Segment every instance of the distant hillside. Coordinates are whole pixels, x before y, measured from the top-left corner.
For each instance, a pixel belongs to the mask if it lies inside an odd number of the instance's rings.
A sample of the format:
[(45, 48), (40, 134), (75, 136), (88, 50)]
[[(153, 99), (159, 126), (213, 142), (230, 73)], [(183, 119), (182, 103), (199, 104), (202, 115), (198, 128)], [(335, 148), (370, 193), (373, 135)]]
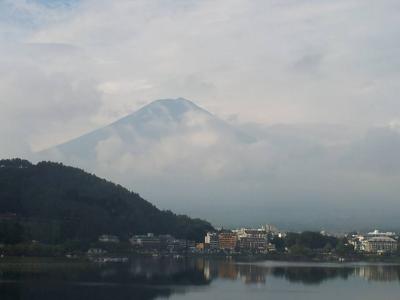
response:
[[(192, 219), (183, 215), (176, 215), (169, 211), (162, 211), (136, 194), (122, 187), (87, 173), (82, 170), (50, 162), (41, 162), (35, 165), (25, 160), (18, 159), (0, 160), (0, 223), (11, 223), (16, 220), (23, 228), (13, 228), (15, 232), (23, 234), (25, 239), (29, 239), (52, 243), (59, 243), (69, 240), (93, 240), (103, 233), (119, 235), (123, 238), (127, 238), (132, 234), (138, 234), (150, 232), (157, 234), (164, 234), (168, 233), (180, 238), (194, 239), (198, 241), (202, 239), (206, 231), (213, 228), (208, 222), (198, 219)], [(6, 237), (2, 236), (0, 227), (0, 244)]]

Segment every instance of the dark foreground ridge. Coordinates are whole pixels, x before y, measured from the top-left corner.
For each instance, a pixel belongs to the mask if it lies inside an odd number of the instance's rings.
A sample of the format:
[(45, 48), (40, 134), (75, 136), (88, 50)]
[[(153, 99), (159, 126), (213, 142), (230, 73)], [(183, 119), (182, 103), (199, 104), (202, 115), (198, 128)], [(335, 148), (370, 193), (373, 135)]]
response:
[(194, 240), (198, 241), (202, 240), (206, 232), (213, 229), (210, 223), (199, 219), (193, 219), (183, 215), (177, 215), (169, 211), (162, 211), (135, 193), (124, 188), (79, 169), (52, 162), (41, 162), (35, 165), (26, 160), (18, 159), (0, 160), (0, 243), (9, 244), (35, 240), (51, 244), (59, 244), (68, 241), (93, 241), (98, 239), (99, 235), (106, 234), (117, 235), (126, 240), (133, 234), (143, 234), (149, 232), (157, 234), (171, 234), (179, 238)]

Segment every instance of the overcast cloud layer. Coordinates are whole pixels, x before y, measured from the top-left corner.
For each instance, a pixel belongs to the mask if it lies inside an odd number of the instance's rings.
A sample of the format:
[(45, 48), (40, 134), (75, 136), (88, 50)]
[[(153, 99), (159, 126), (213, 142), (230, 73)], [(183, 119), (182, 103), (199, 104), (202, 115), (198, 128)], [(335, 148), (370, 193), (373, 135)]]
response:
[[(100, 1), (44, 1), (2, 0), (0, 7), (0, 157), (29, 156), (29, 152), (44, 149), (108, 124), (156, 99), (181, 96), (192, 100), (221, 118), (257, 137), (257, 143), (240, 147), (225, 141), (202, 148), (186, 137), (149, 144), (152, 151), (141, 157), (132, 157), (132, 164), (148, 171), (151, 165), (155, 174), (129, 171), (134, 181), (129, 186), (164, 208), (169, 207), (210, 218), (218, 224), (227, 203), (233, 203), (223, 223), (238, 224), (250, 219), (260, 221), (267, 217), (279, 222), (290, 209), (298, 211), (296, 222), (310, 225), (310, 216), (328, 214), (332, 222), (338, 216), (365, 226), (361, 221), (376, 216), (374, 225), (400, 226), (393, 216), (400, 212), (398, 197), (400, 190), (400, 102), (398, 98), (400, 82), (400, 4), (398, 0), (322, 1), (305, 0), (249, 1), (224, 0), (218, 1)], [(120, 141), (114, 139), (102, 143), (97, 150), (103, 163), (98, 169), (101, 175), (122, 182), (125, 176), (116, 174), (109, 159), (114, 154), (104, 149), (117, 149)], [(168, 176), (171, 169), (177, 169), (176, 175), (185, 178), (186, 189), (179, 190), (180, 185)], [(151, 189), (149, 178), (156, 178), (162, 185), (163, 193)], [(187, 153), (184, 166), (178, 158)], [(193, 166), (193, 175), (188, 177), (188, 166)], [(203, 135), (201, 141), (210, 143), (209, 136)]]

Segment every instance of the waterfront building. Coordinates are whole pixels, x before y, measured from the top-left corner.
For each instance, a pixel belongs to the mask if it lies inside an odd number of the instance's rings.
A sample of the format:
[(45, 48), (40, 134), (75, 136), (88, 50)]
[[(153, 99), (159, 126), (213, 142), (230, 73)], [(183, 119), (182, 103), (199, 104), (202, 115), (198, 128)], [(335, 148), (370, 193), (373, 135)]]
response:
[(193, 241), (181, 239), (174, 239), (167, 240), (166, 249), (169, 253), (178, 253), (192, 251), (195, 249), (195, 242)]
[(244, 237), (238, 240), (238, 246), (240, 250), (246, 250), (259, 253), (260, 252), (265, 252), (267, 248), (267, 239), (263, 238), (256, 237), (250, 236), (252, 237)]
[(161, 241), (159, 237), (154, 236), (154, 234), (150, 233), (146, 234), (148, 235), (135, 235), (130, 238), (130, 243), (131, 243), (133, 247), (137, 248), (150, 249), (160, 249), (161, 243)]
[(242, 250), (254, 252), (265, 252), (267, 248), (268, 240), (268, 236), (267, 232), (263, 229), (249, 229), (243, 228), (235, 231), (238, 239), (238, 249)]
[(205, 237), (205, 248), (209, 249), (210, 250), (215, 250), (219, 249), (219, 240), (218, 235), (219, 234), (215, 233), (208, 232)]
[(387, 236), (374, 236), (376, 237), (369, 238), (362, 241), (362, 250), (372, 253), (389, 253), (397, 251), (398, 243), (395, 239)]
[(235, 250), (237, 243), (237, 236), (235, 233), (228, 231), (230, 232), (223, 232), (219, 233), (218, 237), (219, 241), (219, 248), (223, 250)]

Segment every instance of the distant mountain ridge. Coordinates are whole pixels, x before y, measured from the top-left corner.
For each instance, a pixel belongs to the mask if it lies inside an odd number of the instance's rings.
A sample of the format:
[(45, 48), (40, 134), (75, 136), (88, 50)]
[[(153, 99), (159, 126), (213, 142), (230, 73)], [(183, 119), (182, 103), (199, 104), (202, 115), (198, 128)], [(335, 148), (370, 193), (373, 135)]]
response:
[(25, 239), (36, 240), (52, 243), (60, 243), (69, 240), (96, 240), (100, 234), (115, 234), (126, 239), (132, 234), (143, 234), (149, 232), (157, 234), (171, 234), (177, 237), (201, 241), (205, 233), (213, 228), (210, 223), (199, 219), (192, 219), (183, 215), (177, 215), (169, 211), (162, 211), (136, 194), (122, 187), (78, 169), (51, 162), (41, 162), (35, 165), (25, 160), (14, 159), (12, 160), (0, 160), (0, 215), (13, 216), (20, 221), (24, 228)]

